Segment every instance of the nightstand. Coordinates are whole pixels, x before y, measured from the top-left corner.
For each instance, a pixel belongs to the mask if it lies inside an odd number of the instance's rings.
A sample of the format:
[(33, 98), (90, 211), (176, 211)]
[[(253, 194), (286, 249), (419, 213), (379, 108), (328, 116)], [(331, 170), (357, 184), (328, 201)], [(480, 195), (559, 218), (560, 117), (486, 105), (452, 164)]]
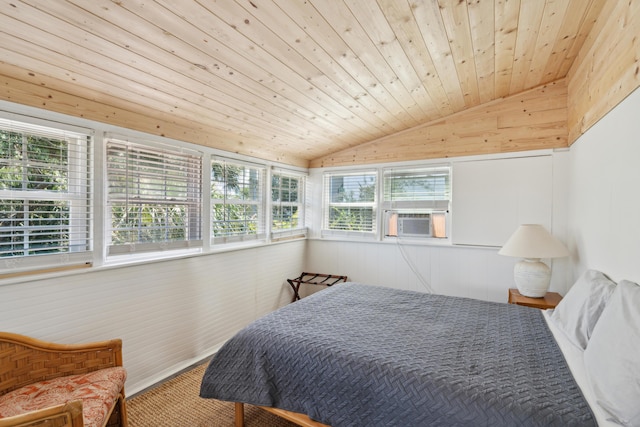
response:
[(513, 288), (509, 290), (509, 296), (508, 301), (510, 304), (514, 304), (531, 307), (542, 309), (550, 309), (555, 308), (562, 298), (562, 296), (555, 292), (547, 292), (545, 296), (541, 298), (537, 298), (527, 297), (520, 294), (518, 290)]

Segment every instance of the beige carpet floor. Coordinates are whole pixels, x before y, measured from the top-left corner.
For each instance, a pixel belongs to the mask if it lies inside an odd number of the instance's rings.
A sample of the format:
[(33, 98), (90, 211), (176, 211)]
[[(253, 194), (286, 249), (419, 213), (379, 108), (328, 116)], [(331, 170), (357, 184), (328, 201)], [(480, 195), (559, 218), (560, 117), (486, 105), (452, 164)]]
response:
[[(163, 383), (152, 389), (127, 400), (127, 412), (130, 427), (230, 427), (234, 425), (234, 407), (232, 403), (200, 398), (199, 394), (200, 382), (207, 364), (202, 364)], [(294, 424), (256, 407), (245, 405), (245, 427), (294, 427)]]

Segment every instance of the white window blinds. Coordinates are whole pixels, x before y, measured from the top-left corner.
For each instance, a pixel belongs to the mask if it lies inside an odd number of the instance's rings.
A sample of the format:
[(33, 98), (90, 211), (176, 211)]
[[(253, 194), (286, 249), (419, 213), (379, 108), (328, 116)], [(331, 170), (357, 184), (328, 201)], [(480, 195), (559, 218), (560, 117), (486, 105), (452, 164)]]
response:
[(211, 164), (211, 234), (213, 243), (225, 243), (261, 239), (265, 239), (264, 185), (265, 167), (261, 166), (231, 161), (224, 159), (214, 159)]
[(0, 259), (6, 267), (18, 270), (91, 262), (92, 238), (92, 196), (91, 191), (92, 169), (92, 137), (89, 130), (70, 130), (70, 126), (60, 129), (0, 118)]
[(376, 232), (376, 208), (377, 174), (374, 170), (354, 173), (326, 173), (324, 179), (324, 191), (325, 205), (323, 223), (323, 229), (330, 230), (364, 232)]
[(451, 195), (450, 186), (450, 167), (445, 165), (440, 167), (431, 167), (400, 169), (385, 169), (383, 173), (384, 177), (384, 194), (383, 209), (392, 209), (448, 210)]
[(202, 246), (202, 157), (200, 153), (183, 150), (168, 149), (108, 138), (107, 145), (108, 205), (110, 215), (109, 244), (109, 254), (154, 251)]
[(271, 176), (271, 229), (273, 235), (286, 234), (297, 229), (299, 234), (305, 228), (304, 221), (304, 198), (305, 176), (278, 171), (274, 171)]

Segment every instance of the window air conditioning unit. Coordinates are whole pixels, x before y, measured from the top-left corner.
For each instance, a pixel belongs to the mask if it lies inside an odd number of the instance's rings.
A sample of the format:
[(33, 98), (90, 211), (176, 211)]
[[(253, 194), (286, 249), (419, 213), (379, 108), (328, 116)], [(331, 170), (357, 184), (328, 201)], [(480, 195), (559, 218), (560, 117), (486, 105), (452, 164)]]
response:
[(386, 229), (385, 235), (391, 237), (435, 238), (446, 238), (446, 219), (445, 212), (416, 212), (406, 213), (394, 211), (386, 211)]

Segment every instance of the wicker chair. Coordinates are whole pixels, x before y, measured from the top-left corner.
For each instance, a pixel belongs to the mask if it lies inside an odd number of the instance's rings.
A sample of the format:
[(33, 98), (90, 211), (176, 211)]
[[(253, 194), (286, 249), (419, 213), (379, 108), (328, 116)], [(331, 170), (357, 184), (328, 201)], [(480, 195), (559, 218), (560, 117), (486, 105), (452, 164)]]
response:
[[(120, 339), (82, 344), (70, 345), (51, 343), (16, 334), (0, 332), (0, 396), (35, 383), (78, 374), (85, 374), (107, 368), (122, 366), (122, 343)], [(18, 426), (57, 427), (69, 426), (74, 427), (83, 426), (83, 400), (75, 400), (54, 406), (0, 419), (0, 427)], [(122, 387), (111, 408), (102, 426), (127, 427), (124, 387)]]

